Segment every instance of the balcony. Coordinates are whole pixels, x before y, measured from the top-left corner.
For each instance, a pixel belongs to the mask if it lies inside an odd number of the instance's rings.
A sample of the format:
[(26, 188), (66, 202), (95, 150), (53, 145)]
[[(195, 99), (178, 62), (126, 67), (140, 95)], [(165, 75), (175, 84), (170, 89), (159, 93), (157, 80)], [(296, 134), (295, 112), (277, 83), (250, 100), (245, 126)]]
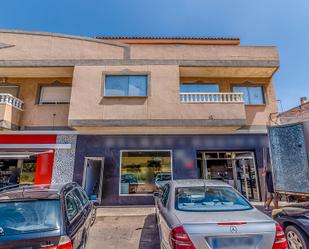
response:
[(10, 94), (0, 94), (0, 129), (18, 129), (22, 110), (23, 108), (23, 101), (17, 98)]
[(227, 126), (240, 127), (246, 124), (246, 117), (244, 100), (243, 93), (223, 92), (180, 92), (180, 108), (179, 112), (181, 116), (191, 120), (196, 119), (202, 119), (207, 126)]
[(180, 93), (180, 102), (183, 103), (244, 103), (243, 94), (244, 93), (222, 93), (224, 92), (218, 93), (204, 93), (198, 92), (200, 93), (193, 93), (188, 92), (184, 93)]

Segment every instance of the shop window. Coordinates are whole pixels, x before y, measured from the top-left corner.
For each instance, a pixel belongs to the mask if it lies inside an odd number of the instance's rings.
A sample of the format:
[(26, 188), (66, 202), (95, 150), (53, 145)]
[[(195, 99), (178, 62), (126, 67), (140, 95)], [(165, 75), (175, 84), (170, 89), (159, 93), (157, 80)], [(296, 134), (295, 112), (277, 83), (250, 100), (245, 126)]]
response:
[[(35, 158), (31, 159), (15, 159), (1, 158), (0, 161), (0, 188), (5, 187), (9, 185), (22, 184), (33, 184), (34, 182), (36, 167), (36, 160)], [(6, 157), (4, 156), (2, 155), (2, 157)]]
[(71, 92), (71, 87), (69, 86), (42, 86), (40, 89), (39, 104), (67, 104), (70, 102)]
[(261, 86), (235, 86), (237, 87), (233, 87), (233, 92), (242, 93), (243, 93), (243, 96), (245, 104), (257, 105), (261, 104), (265, 104), (265, 101), (263, 87)]
[(115, 97), (145, 97), (149, 94), (147, 94), (148, 82), (148, 76), (146, 75), (106, 75), (105, 78), (105, 83), (104, 96)]
[(28, 160), (30, 161), (24, 161), (21, 172), (20, 180), (20, 184), (33, 184), (34, 182), (36, 167), (36, 160), (31, 160), (33, 161)]
[(159, 187), (163, 186), (167, 181), (171, 180), (172, 176), (171, 163), (171, 151), (122, 151), (121, 156), (121, 166), (120, 189), (120, 194), (126, 195), (127, 194), (139, 194), (143, 195), (147, 194), (151, 194)]
[(219, 88), (218, 84), (211, 84), (201, 83), (197, 84), (193, 83), (182, 83), (180, 86), (180, 92), (183, 93), (215, 93), (219, 92)]

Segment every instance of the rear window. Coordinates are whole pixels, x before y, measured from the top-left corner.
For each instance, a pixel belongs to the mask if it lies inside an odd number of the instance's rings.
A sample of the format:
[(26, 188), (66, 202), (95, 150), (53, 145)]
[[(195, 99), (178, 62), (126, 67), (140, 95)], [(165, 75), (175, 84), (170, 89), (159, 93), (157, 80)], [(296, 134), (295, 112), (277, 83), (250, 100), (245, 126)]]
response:
[(0, 203), (0, 226), (4, 231), (4, 235), (14, 235), (23, 233), (44, 232), (42, 231), (60, 230), (60, 205), (59, 200), (36, 200), (34, 201), (10, 202), (4, 203)]
[(181, 188), (176, 188), (175, 205), (175, 209), (183, 211), (210, 211), (208, 212), (217, 211), (238, 211), (252, 209), (252, 206), (240, 195), (233, 189), (229, 187), (185, 187)]

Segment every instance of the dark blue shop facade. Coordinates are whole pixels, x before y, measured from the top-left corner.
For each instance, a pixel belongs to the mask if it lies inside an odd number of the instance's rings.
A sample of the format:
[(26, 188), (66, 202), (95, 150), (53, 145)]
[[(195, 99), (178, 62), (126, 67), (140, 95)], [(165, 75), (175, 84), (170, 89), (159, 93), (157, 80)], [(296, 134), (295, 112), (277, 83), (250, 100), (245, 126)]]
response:
[(264, 192), (262, 172), (267, 157), (268, 145), (268, 139), (266, 134), (224, 134), (220, 135), (77, 135), (76, 155), (73, 179), (85, 187), (90, 195), (96, 195), (102, 205), (144, 205), (153, 204), (152, 193), (160, 181), (164, 182), (169, 176), (174, 179), (218, 179), (227, 182), (235, 187), (250, 200), (261, 200)]

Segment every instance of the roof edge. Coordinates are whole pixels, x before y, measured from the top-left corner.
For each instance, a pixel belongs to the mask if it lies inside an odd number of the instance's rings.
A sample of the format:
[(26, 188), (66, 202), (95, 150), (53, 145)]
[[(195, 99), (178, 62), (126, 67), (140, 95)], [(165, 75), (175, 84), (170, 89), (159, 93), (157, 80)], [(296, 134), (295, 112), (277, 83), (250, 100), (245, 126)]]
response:
[(109, 40), (107, 41), (103, 39), (99, 39), (88, 37), (72, 35), (64, 34), (60, 33), (46, 32), (36, 31), (16, 30), (12, 30), (0, 29), (0, 33), (18, 34), (25, 35), (29, 35), (46, 36), (64, 38), (69, 39), (87, 41), (89, 42), (100, 43), (114, 46), (123, 47), (125, 48), (129, 46), (126, 44), (115, 41), (111, 41)]
[(238, 38), (221, 38), (199, 37), (96, 37), (97, 39), (117, 41), (118, 42), (128, 44), (179, 44), (200, 45), (240, 45), (240, 39)]

